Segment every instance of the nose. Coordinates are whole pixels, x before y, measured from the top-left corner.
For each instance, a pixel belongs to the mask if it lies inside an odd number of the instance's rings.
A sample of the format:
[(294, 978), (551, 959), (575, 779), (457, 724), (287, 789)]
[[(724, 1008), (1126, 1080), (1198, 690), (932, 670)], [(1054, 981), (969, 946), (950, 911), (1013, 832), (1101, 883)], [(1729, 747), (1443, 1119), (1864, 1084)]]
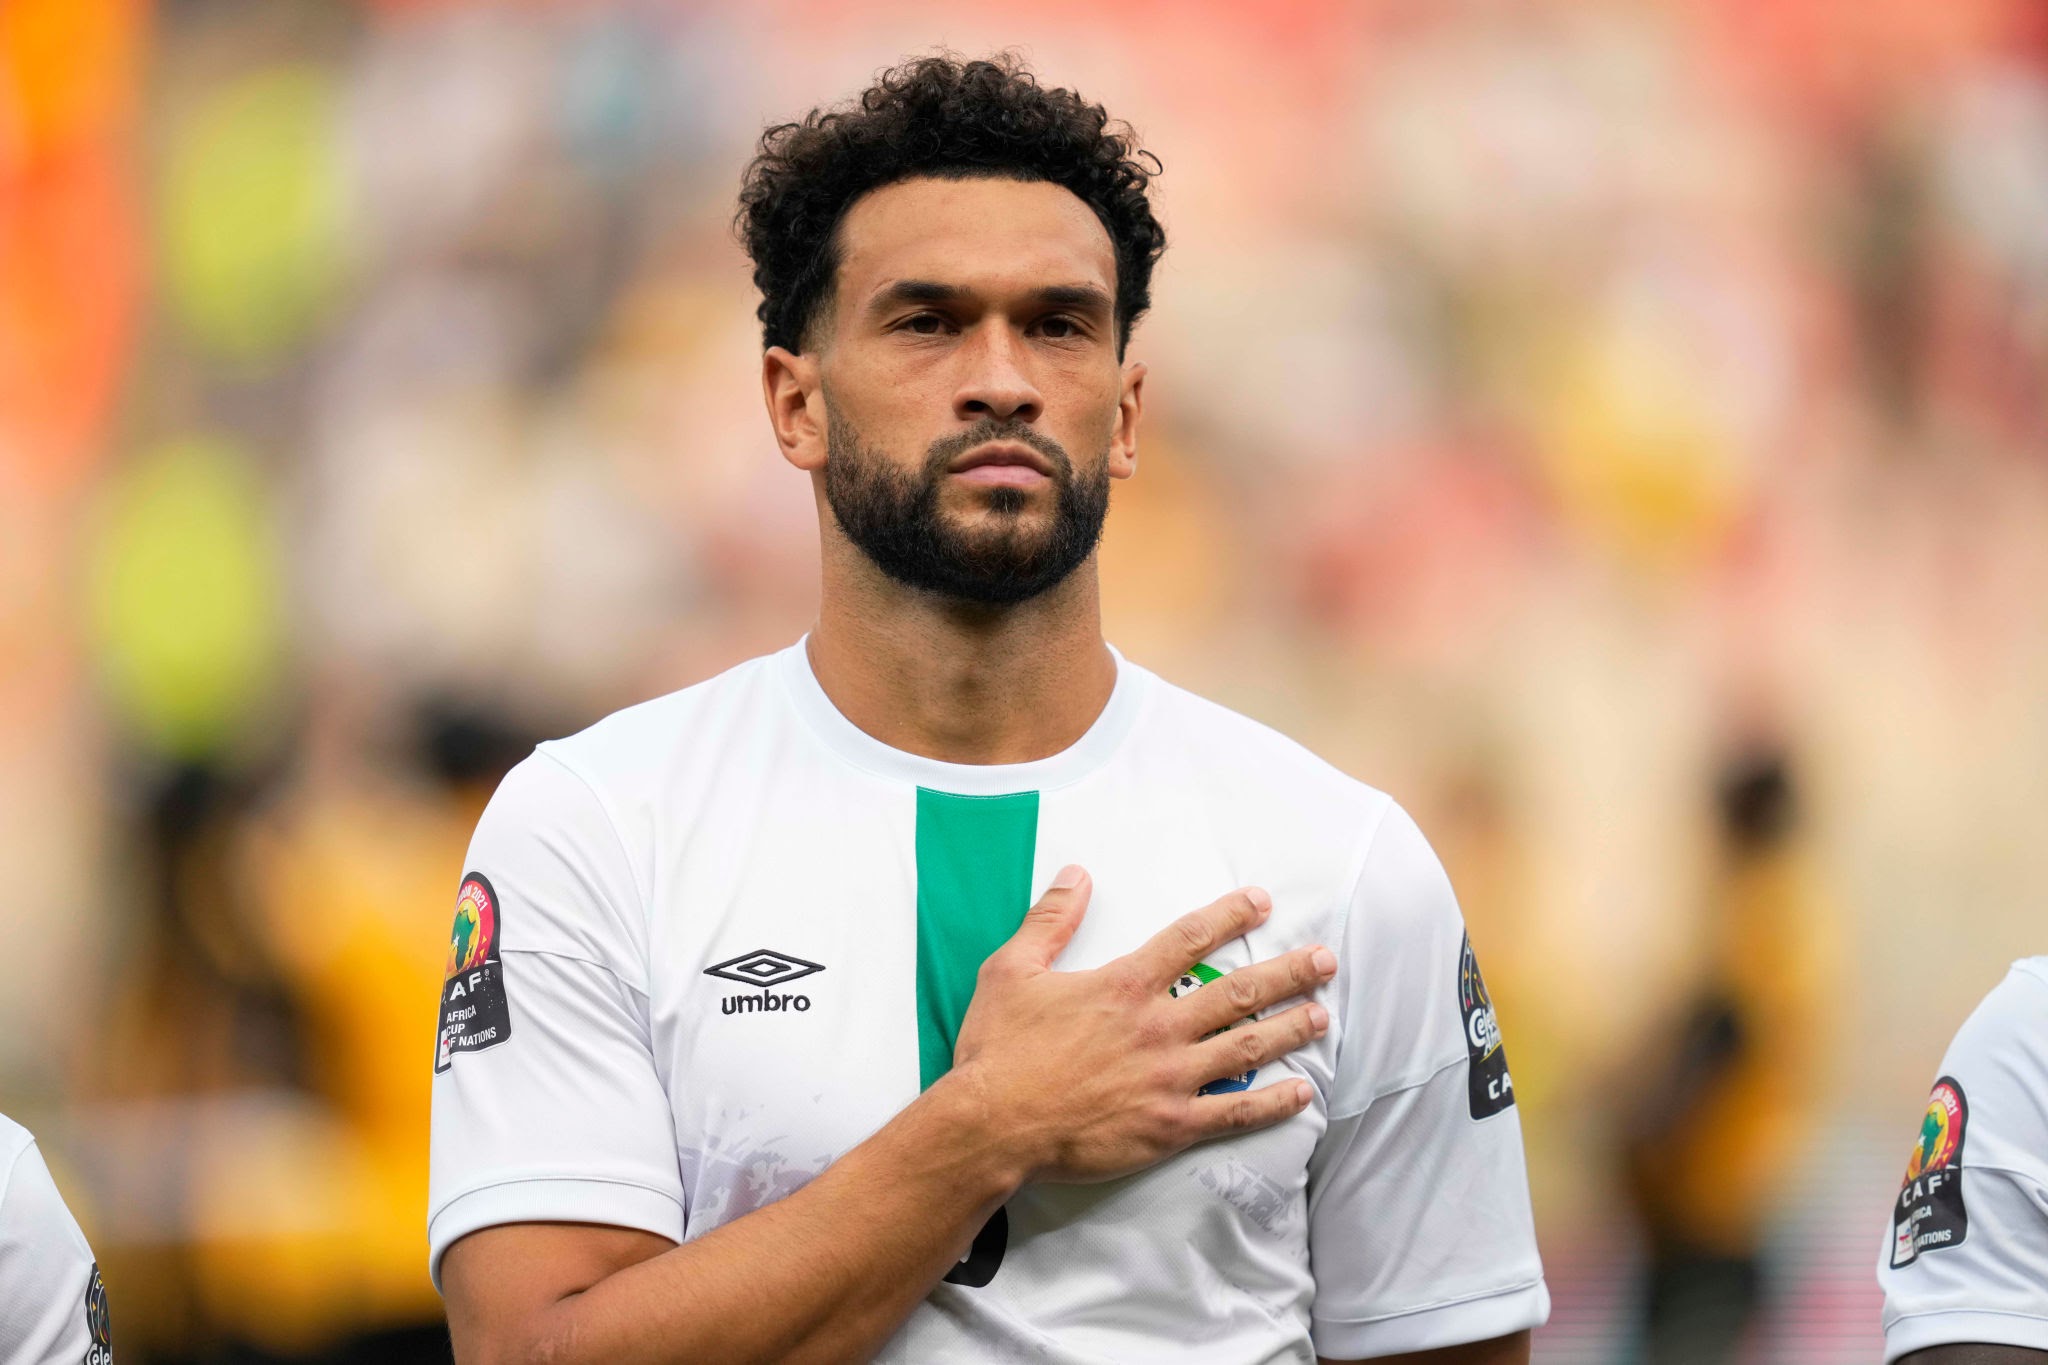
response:
[(1042, 397), (1027, 369), (1028, 358), (1019, 339), (1008, 328), (991, 320), (974, 329), (957, 353), (963, 368), (954, 403), (956, 417), (968, 422), (988, 417), (996, 421), (1034, 421), (1042, 413)]

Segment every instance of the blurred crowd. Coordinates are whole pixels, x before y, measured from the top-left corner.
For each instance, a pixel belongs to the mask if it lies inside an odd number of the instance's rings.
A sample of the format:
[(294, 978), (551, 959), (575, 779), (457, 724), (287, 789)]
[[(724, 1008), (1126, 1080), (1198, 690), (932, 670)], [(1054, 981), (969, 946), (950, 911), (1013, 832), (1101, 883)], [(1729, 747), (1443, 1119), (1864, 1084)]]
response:
[(1413, 808), (1457, 882), (1512, 1052), (1557, 1313), (1539, 1360), (1867, 1361), (1878, 1334), (1873, 1262), (1925, 1086), (1956, 1023), (2015, 955), (2042, 951), (2048, 838), (2048, 291), (2048, 10), (2029, 0), (1429, 0), (1086, 4), (374, 0), (6, 0), (0, 6), (0, 911), (0, 1108), (36, 1130), (102, 1262), (124, 1359), (429, 1359), (441, 1347), (424, 1255), (425, 1131), (433, 1014), (463, 844), (496, 779), (530, 744), (793, 639), (813, 610), (816, 532), (808, 489), (776, 456), (759, 405), (756, 300), (729, 225), (739, 173), (762, 127), (846, 95), (907, 52), (1012, 47), (1133, 123), (1167, 168), (1156, 189), (1171, 243), (1133, 352), (1151, 366), (1141, 475), (1119, 491), (1103, 553), (1109, 635), (1136, 660), (1293, 734)]

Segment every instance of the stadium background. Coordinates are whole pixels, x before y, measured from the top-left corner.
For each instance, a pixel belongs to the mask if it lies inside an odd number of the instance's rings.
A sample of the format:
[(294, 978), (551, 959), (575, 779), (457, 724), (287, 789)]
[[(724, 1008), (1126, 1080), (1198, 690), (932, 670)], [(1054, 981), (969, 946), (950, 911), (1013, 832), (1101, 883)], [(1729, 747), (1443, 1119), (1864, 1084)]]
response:
[(1167, 165), (1157, 194), (1172, 240), (1135, 352), (1152, 365), (1144, 473), (1119, 494), (1104, 553), (1110, 634), (1134, 659), (1290, 732), (1412, 807), (1460, 886), (1513, 1057), (1556, 1310), (1539, 1361), (1629, 1359), (1646, 1228), (1765, 1260), (1768, 1289), (1744, 1359), (1814, 1363), (1873, 1359), (1876, 1250), (1927, 1087), (1953, 1028), (2013, 956), (2042, 951), (2048, 838), (2048, 12), (2023, 0), (1733, 0), (1660, 3), (556, 4), (5, 0), (0, 47), (0, 1108), (35, 1128), (105, 1267), (124, 1359), (312, 1358), (433, 1319), (423, 1265), (424, 1131), (434, 1002), (465, 834), (493, 780), (528, 744), (792, 639), (813, 611), (814, 530), (807, 490), (775, 457), (759, 407), (752, 291), (728, 225), (737, 176), (762, 125), (851, 92), (903, 53), (1010, 46), (1134, 123)]

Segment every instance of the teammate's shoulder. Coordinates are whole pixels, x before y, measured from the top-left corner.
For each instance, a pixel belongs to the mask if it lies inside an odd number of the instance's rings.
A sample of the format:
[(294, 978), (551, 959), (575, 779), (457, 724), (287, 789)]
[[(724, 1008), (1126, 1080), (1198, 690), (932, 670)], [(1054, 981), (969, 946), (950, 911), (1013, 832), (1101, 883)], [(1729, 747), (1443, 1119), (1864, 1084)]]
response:
[(1964, 1026), (1966, 1034), (2017, 1035), (2048, 1054), (2048, 956), (2018, 959), (1983, 998)]
[(35, 1145), (35, 1140), (30, 1131), (4, 1114), (0, 1114), (0, 1196), (4, 1196), (14, 1169), (23, 1154)]
[(1974, 1103), (1981, 1102), (2003, 1108), (2020, 1107), (2048, 1134), (2048, 959), (2034, 958), (2019, 960), (1985, 996), (1957, 1031), (1944, 1059), (1944, 1069), (1965, 1087)]
[(1337, 802), (1371, 816), (1393, 805), (1391, 796), (1346, 772), (1280, 730), (1149, 672), (1155, 718), (1162, 723), (1162, 732), (1199, 755), (1202, 762), (1222, 769), (1255, 799), (1322, 803)]
[(2048, 1009), (2048, 954), (2018, 959), (2012, 963), (2008, 975), (1998, 989), (2010, 989), (2026, 992), (2039, 1008)]

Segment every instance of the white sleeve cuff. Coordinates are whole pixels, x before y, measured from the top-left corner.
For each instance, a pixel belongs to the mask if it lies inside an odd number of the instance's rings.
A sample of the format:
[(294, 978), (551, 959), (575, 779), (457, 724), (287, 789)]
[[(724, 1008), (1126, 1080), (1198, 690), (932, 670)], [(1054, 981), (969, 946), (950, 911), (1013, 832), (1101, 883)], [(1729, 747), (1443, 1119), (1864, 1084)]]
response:
[(1542, 1325), (1549, 1317), (1550, 1300), (1545, 1283), (1540, 1278), (1531, 1283), (1479, 1297), (1433, 1305), (1407, 1312), (1364, 1319), (1334, 1319), (1317, 1315), (1312, 1318), (1312, 1340), (1318, 1355), (1336, 1360), (1355, 1360), (1485, 1341)]
[(430, 1275), (437, 1291), (441, 1289), (440, 1265), (447, 1248), (464, 1235), (490, 1227), (519, 1222), (573, 1222), (612, 1225), (651, 1232), (681, 1243), (685, 1229), (684, 1209), (670, 1194), (634, 1184), (582, 1178), (512, 1180), (488, 1185), (458, 1195), (432, 1214), (429, 1221)]
[(2048, 1317), (1994, 1311), (1958, 1310), (1910, 1314), (1887, 1324), (1884, 1357), (1886, 1365), (1910, 1353), (1933, 1346), (1963, 1343), (1978, 1343), (2013, 1346), (2048, 1351)]

